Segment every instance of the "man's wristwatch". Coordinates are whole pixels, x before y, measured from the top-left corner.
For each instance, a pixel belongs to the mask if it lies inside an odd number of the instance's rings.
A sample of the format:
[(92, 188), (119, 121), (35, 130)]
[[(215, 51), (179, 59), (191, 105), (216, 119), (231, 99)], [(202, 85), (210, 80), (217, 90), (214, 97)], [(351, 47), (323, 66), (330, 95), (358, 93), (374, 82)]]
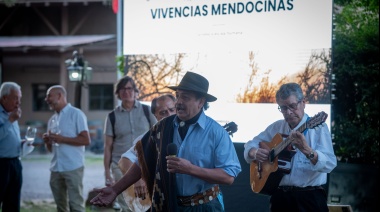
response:
[(306, 157), (310, 160), (312, 160), (313, 159), (315, 155), (314, 156), (314, 151), (312, 150)]

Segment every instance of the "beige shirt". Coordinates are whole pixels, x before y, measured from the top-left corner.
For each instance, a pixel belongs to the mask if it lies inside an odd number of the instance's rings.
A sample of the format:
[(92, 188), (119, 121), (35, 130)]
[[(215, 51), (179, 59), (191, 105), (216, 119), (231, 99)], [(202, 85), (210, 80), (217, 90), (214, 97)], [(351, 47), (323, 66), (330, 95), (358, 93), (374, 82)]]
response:
[[(119, 106), (114, 109), (115, 113), (115, 132), (116, 136), (113, 143), (112, 150), (112, 162), (118, 163), (120, 159), (122, 154), (126, 152), (133, 144), (133, 140), (140, 135), (144, 133), (150, 129), (149, 123), (144, 113), (142, 105), (139, 101), (135, 101), (135, 104), (132, 110), (128, 111), (123, 108)], [(107, 115), (105, 123), (104, 133), (105, 135), (113, 137), (113, 132), (110, 120), (108, 115)], [(149, 112), (150, 116), (151, 124), (154, 125), (157, 121), (153, 114)]]

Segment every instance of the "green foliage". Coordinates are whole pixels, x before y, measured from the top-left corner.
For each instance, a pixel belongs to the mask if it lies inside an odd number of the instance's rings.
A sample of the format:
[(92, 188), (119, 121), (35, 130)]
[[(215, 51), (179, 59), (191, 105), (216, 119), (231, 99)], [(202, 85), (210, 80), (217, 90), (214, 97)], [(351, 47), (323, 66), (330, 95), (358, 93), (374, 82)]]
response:
[(125, 71), (125, 59), (124, 55), (119, 55), (121, 56), (116, 56), (116, 60), (115, 60), (117, 64), (117, 70), (120, 74), (122, 76), (126, 75), (128, 73), (124, 73)]
[(52, 201), (42, 200), (40, 201), (26, 201), (22, 202), (20, 210), (22, 212), (41, 212), (54, 211), (56, 210), (56, 206), (54, 202)]
[(15, 5), (16, 1), (17, 0), (2, 0), (4, 1), (0, 1), (0, 3), (3, 2), (7, 7), (11, 7)]
[(359, 0), (361, 1), (353, 0), (334, 0), (334, 3), (337, 5), (344, 6), (349, 5), (351, 5), (358, 4), (356, 5), (357, 7), (359, 3), (361, 7), (362, 6), (366, 7), (370, 10), (375, 11), (379, 9), (379, 0)]
[[(54, 201), (55, 200), (35, 200), (31, 201), (23, 201), (21, 204), (20, 212), (48, 212), (57, 211), (56, 209), (56, 205)], [(112, 208), (101, 208), (91, 205), (86, 205), (86, 209), (85, 207), (86, 212), (96, 211), (109, 212), (114, 212), (117, 211)], [(1, 208), (0, 210), (1, 212)]]
[(377, 93), (379, 86), (379, 18), (378, 7), (373, 6), (378, 5), (378, 1), (353, 0), (344, 6), (342, 11), (336, 15), (336, 24), (335, 33), (336, 37), (333, 47), (333, 71), (336, 77), (336, 89), (335, 94), (338, 99), (333, 102), (332, 111), (334, 112), (332, 132), (334, 137), (336, 155), (344, 161), (353, 163), (370, 164), (379, 165), (379, 97)]

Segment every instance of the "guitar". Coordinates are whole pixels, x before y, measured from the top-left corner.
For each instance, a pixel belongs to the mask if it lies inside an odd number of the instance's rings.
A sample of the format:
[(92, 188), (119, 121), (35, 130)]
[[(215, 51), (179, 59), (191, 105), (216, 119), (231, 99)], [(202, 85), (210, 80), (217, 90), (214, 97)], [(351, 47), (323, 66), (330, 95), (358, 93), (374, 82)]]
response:
[[(263, 145), (267, 145), (270, 149), (268, 161), (262, 162), (253, 161), (250, 166), (250, 179), (251, 189), (256, 193), (264, 194), (268, 195), (272, 195), (275, 190), (278, 186), (284, 174), (290, 174), (290, 167), (285, 166), (281, 169), (279, 169), (279, 164), (283, 163), (283, 161), (279, 161), (278, 157), (280, 153), (283, 154), (283, 150), (289, 146), (293, 141), (287, 137), (284, 141), (281, 134), (278, 133), (273, 137), (271, 142), (260, 143), (260, 147)], [(302, 124), (296, 131), (303, 133), (307, 129), (311, 129), (316, 127), (324, 123), (328, 115), (322, 111)], [(291, 154), (290, 158), (295, 154)]]
[(234, 122), (228, 122), (230, 123), (226, 123), (223, 127), (228, 133), (229, 135), (233, 137), (233, 133), (237, 132), (238, 128), (238, 125)]
[[(150, 198), (147, 198), (143, 199), (135, 195), (135, 191), (134, 184), (133, 185), (129, 187), (125, 190), (122, 193), (124, 199), (126, 203), (131, 210), (132, 211), (147, 211), (151, 206), (151, 202)], [(118, 163), (118, 167), (119, 167), (123, 175), (128, 171), (133, 164), (133, 162), (129, 160), (120, 160)]]

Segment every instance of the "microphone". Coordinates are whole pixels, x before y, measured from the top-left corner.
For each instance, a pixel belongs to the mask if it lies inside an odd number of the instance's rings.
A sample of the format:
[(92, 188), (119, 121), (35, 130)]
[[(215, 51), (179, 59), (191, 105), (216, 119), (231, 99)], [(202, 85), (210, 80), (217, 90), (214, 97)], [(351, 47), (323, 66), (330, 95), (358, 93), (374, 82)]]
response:
[(167, 152), (168, 156), (172, 156), (176, 157), (177, 153), (177, 145), (175, 143), (171, 143), (167, 145)]

